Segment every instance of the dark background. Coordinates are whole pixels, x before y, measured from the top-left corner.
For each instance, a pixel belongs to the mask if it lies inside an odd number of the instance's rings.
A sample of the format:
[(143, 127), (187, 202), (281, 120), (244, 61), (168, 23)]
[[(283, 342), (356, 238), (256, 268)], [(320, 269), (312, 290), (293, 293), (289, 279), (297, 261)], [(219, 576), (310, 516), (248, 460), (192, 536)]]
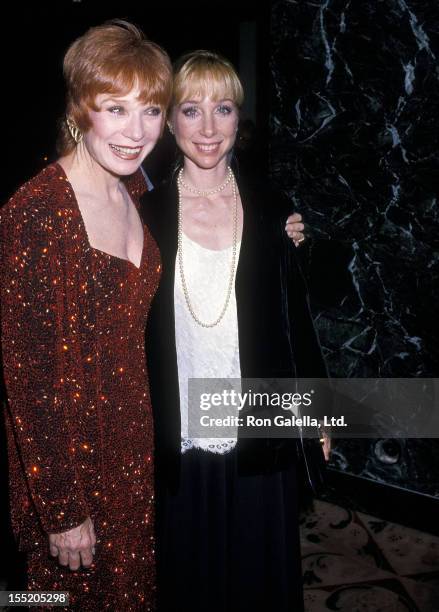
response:
[[(329, 369), (332, 377), (373, 378), (438, 378), (439, 368), (439, 201), (439, 4), (432, 0), (320, 0), (299, 2), (279, 0), (272, 5), (270, 32), (270, 172), (311, 226), (314, 240), (308, 241), (312, 311)], [(332, 476), (337, 476), (337, 488), (349, 483), (346, 504), (350, 508), (361, 500), (370, 512), (397, 522), (417, 522), (419, 530), (437, 530), (439, 487), (439, 432), (431, 429), (431, 439), (413, 439), (414, 428), (393, 421), (394, 439), (339, 440), (331, 458)], [(438, 385), (431, 409), (439, 411)], [(432, 380), (424, 383), (430, 391), (434, 390)], [(418, 407), (413, 401), (413, 416)], [(377, 421), (385, 416), (377, 412)]]

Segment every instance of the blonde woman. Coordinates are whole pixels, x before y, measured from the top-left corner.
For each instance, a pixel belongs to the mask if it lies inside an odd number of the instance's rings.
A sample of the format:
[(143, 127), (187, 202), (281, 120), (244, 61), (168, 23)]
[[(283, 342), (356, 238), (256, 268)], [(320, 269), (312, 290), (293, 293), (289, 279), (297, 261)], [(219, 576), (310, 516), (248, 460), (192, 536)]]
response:
[(177, 64), (169, 123), (184, 161), (169, 184), (152, 192), (144, 201), (144, 216), (162, 253), (163, 271), (159, 288), (154, 299), (147, 329), (147, 354), (156, 427), (159, 597), (161, 609), (220, 612), (299, 611), (303, 608), (297, 501), (295, 441), (192, 439), (188, 431), (187, 378), (212, 378), (324, 376), (326, 372), (308, 308), (306, 289), (295, 259), (295, 249), (283, 231), (291, 204), (263, 182), (247, 182), (229, 167), (243, 98), (242, 86), (232, 65), (226, 59), (207, 51), (197, 51), (182, 58)]

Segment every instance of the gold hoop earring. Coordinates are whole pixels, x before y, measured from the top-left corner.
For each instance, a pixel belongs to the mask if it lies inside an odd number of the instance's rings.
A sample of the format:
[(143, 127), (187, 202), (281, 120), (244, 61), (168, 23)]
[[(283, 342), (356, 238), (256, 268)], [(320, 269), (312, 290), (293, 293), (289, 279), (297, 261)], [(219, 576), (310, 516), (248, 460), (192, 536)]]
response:
[(83, 137), (83, 136), (82, 132), (80, 130), (76, 125), (70, 118), (66, 118), (66, 121), (69, 132), (71, 136), (77, 145), (81, 141)]

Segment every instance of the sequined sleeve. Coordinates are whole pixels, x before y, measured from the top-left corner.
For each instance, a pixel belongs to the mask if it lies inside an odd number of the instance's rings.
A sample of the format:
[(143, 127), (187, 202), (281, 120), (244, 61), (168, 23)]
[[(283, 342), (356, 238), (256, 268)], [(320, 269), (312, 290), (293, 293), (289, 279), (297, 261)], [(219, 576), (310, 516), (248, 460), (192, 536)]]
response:
[[(63, 306), (63, 295), (67, 279), (64, 270), (62, 240), (56, 234), (56, 216), (43, 200), (26, 198), (18, 193), (0, 212), (0, 226), (2, 273), (1, 285), (2, 345), (4, 372), (10, 415), (19, 456), (33, 503), (44, 530), (49, 533), (66, 531), (82, 523), (88, 515), (75, 460), (75, 423), (69, 404), (77, 400), (73, 386), (66, 386), (66, 358), (71, 347), (65, 335), (66, 319), (70, 316)], [(75, 334), (74, 323), (70, 320), (70, 337)]]

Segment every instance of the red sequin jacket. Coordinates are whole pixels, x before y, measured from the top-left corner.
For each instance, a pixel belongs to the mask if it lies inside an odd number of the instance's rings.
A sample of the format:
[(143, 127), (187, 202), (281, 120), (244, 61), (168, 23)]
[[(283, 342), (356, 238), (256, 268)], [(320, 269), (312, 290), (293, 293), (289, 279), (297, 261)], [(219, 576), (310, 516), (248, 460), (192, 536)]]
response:
[[(85, 360), (81, 352), (86, 345), (90, 355), (96, 354), (92, 301), (87, 291), (91, 254), (79, 209), (72, 203), (72, 195), (60, 166), (52, 164), (20, 188), (0, 212), (2, 351), (8, 402), (6, 414), (10, 477), (10, 494), (12, 525), (21, 549), (33, 547), (44, 532), (53, 533), (66, 531), (82, 523), (89, 514), (82, 479), (93, 478), (91, 459), (80, 453), (78, 430), (86, 428), (93, 432), (96, 428), (95, 415), (78, 409), (83, 401), (83, 394), (87, 392), (87, 403), (97, 402), (98, 387), (95, 382), (99, 376), (97, 360)], [(140, 172), (126, 180), (132, 198), (138, 199), (146, 187)]]

